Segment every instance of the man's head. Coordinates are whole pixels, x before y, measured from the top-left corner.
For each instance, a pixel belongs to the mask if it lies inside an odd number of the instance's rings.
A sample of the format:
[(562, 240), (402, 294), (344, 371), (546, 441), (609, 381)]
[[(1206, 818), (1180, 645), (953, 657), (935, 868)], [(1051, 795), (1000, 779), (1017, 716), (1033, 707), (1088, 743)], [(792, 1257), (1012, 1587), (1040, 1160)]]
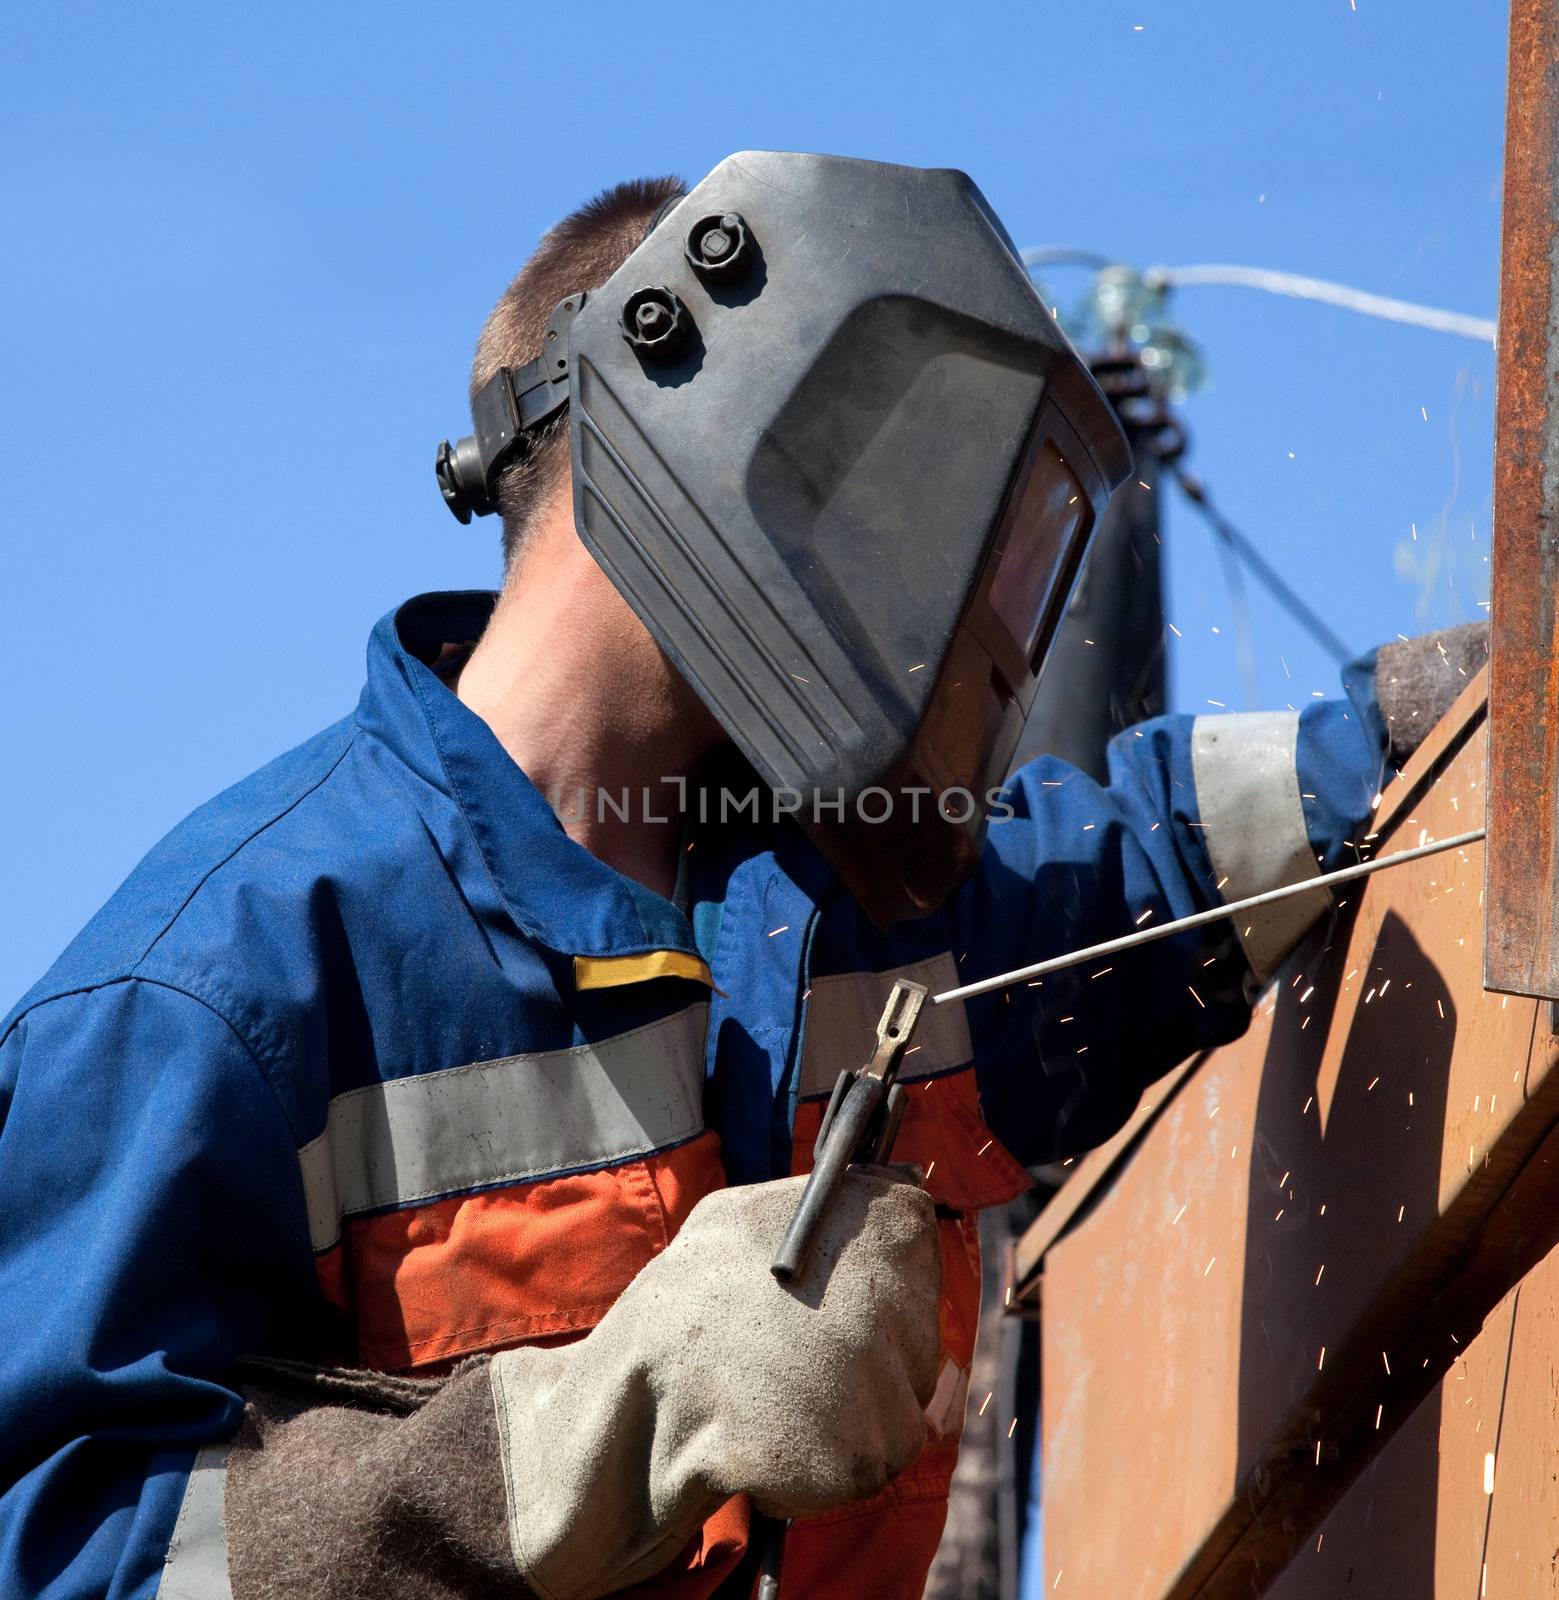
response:
[[(501, 366), (520, 367), (538, 355), (550, 314), (562, 299), (575, 291), (595, 289), (605, 282), (641, 243), (661, 208), (684, 193), (686, 187), (677, 177), (663, 176), (626, 181), (600, 193), (555, 224), (502, 295), (481, 332), (473, 362), (471, 388), (473, 397)], [(540, 509), (552, 500), (566, 480), (568, 464), (568, 419), (565, 411), (542, 432), (533, 451), (504, 470), (497, 480), (495, 500), (502, 517), (505, 569), (510, 568)]]

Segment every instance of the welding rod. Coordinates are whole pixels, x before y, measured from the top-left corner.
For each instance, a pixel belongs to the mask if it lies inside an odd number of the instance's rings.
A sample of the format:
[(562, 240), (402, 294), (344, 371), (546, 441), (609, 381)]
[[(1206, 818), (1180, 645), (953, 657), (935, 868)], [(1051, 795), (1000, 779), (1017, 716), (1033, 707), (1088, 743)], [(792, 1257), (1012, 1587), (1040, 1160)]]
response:
[(1199, 927), (1309, 891), (1356, 879), (1383, 869), (1472, 844), (1485, 838), (1486, 829), (1480, 828), (1336, 870), (1166, 923), (933, 995), (930, 1003), (938, 1005), (983, 994), (1041, 977), (1099, 957), (1111, 955), (1189, 929)]

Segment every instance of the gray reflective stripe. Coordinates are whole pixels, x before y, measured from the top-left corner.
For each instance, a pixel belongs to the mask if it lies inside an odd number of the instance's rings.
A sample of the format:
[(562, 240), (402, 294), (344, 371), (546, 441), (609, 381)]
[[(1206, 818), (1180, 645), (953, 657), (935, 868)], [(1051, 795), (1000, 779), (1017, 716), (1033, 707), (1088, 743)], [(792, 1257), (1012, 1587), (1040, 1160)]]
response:
[(224, 1525), (225, 1478), (229, 1442), (206, 1446), (198, 1452), (187, 1482), (156, 1595), (158, 1600), (231, 1600)]
[[(881, 973), (855, 972), (813, 980), (807, 1004), (800, 1090), (802, 1097), (831, 1093), (841, 1070), (860, 1065), (873, 1050), (877, 1025), (894, 980), (904, 978), (927, 985), (933, 994), (956, 986), (960, 978), (952, 955), (946, 953)], [(922, 1009), (913, 1044), (903, 1060), (899, 1075), (908, 1080), (970, 1063), (973, 1053), (964, 1005), (960, 1002)]]
[[(1226, 903), (1320, 875), (1307, 830), (1296, 767), (1299, 715), (1289, 712), (1197, 717), (1192, 730), (1192, 766), (1204, 840)], [(1237, 917), (1237, 931), (1252, 968), (1259, 978), (1267, 979), (1332, 902), (1324, 887)]]
[(704, 1049), (708, 1007), (701, 1003), (651, 1025), (593, 1044), (487, 1061), (374, 1085), (338, 1096), (330, 1105), (326, 1131), (299, 1152), (314, 1249), (323, 1250), (337, 1241), (342, 1217), (492, 1184), (520, 1181), (630, 1158), (688, 1139), (703, 1130)]

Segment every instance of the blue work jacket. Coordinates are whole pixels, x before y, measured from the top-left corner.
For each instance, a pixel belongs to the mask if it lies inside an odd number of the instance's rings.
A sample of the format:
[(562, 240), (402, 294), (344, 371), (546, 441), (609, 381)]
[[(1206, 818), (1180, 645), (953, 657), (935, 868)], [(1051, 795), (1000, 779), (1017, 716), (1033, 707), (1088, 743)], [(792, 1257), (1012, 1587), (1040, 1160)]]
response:
[[(951, 987), (1346, 862), (1381, 781), (1383, 736), (1367, 663), (1344, 698), (1266, 717), (1160, 718), (1115, 740), (1108, 788), (1049, 758), (1018, 772), (975, 875), (940, 913), (881, 933), (856, 909), (805, 836), (789, 822), (695, 821), (687, 838), (685, 910), (619, 875), (566, 836), (546, 800), (431, 667), (443, 646), (479, 636), (493, 597), (460, 593), (414, 599), (375, 627), (356, 711), (199, 809), (159, 844), (0, 1027), (0, 1595), (126, 1596), (220, 1592), (221, 1453), (242, 1412), (231, 1365), (252, 1352), (432, 1372), (471, 1352), (584, 1332), (710, 1187), (769, 1179), (801, 1165), (838, 1069), (859, 1062), (893, 974)], [(956, 1449), (978, 1291), (972, 1213), (1021, 1189), (1026, 1168), (1088, 1147), (1116, 1130), (1155, 1075), (1246, 1027), (1252, 969), (1266, 975), (1288, 934), (1219, 925), (934, 1012), (904, 1070), (913, 1104), (904, 1150), (929, 1168), (949, 1251), (945, 1386), (921, 1490), (942, 1495)]]

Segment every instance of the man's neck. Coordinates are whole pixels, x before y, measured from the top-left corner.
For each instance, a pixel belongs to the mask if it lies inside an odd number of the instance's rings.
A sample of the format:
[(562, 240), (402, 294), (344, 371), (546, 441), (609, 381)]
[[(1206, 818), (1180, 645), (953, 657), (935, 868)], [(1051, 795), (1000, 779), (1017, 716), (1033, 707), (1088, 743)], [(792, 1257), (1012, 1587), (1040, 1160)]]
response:
[(679, 806), (690, 770), (722, 736), (715, 723), (578, 541), (570, 518), (566, 530), (539, 528), (536, 544), (523, 552), (500, 597), (488, 628), (458, 677), (458, 698), (487, 722), (503, 746), (552, 805), (568, 834), (605, 863), (658, 893), (671, 896), (678, 866)]

